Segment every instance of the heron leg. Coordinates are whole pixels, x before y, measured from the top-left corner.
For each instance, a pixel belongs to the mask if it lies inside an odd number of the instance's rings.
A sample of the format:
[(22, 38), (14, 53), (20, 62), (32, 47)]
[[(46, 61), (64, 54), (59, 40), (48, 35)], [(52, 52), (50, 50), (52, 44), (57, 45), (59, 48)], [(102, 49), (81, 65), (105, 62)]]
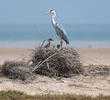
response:
[(63, 45), (63, 40), (61, 38), (60, 45), (61, 49)]

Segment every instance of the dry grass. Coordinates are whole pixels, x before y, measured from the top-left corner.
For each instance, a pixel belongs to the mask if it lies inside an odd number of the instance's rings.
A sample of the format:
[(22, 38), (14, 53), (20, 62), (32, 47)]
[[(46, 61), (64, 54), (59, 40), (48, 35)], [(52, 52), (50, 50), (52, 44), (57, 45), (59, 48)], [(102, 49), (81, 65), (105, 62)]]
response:
[(54, 94), (50, 95), (52, 94), (41, 95), (37, 95), (33, 96), (27, 95), (21, 92), (15, 91), (1, 91), (0, 94), (0, 100), (110, 100), (110, 96), (106, 96), (100, 95), (95, 97), (82, 95), (68, 94), (58, 95)]

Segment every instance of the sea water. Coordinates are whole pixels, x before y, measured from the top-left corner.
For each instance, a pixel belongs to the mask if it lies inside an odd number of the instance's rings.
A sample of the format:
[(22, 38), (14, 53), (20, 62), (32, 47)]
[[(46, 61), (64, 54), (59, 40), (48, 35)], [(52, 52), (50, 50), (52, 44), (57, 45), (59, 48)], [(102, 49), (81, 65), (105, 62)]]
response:
[[(55, 40), (56, 41), (58, 41), (58, 37), (55, 32), (54, 29), (51, 24), (0, 24), (0, 41), (16, 41), (14, 42), (19, 41), (42, 41), (48, 38), (51, 38)], [(110, 24), (65, 24), (63, 25), (65, 29), (67, 34), (70, 41), (110, 41)]]

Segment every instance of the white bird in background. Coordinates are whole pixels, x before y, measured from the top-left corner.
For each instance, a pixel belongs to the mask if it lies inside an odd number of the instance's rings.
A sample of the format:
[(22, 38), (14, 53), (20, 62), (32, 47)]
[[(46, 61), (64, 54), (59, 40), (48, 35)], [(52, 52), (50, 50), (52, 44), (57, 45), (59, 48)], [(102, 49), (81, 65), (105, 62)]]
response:
[(57, 35), (59, 36), (61, 40), (60, 42), (60, 46), (61, 48), (63, 44), (63, 40), (67, 43), (65, 44), (69, 44), (69, 41), (66, 33), (64, 29), (65, 28), (62, 28), (56, 21), (55, 23), (56, 12), (53, 10), (49, 10), (48, 14), (52, 14), (51, 21), (53, 26), (55, 30)]

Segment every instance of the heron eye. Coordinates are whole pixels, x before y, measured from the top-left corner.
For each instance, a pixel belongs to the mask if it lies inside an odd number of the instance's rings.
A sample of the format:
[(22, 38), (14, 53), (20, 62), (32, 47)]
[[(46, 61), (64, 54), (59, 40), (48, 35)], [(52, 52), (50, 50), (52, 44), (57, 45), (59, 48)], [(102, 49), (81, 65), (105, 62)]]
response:
[(51, 13), (53, 10), (50, 10)]

